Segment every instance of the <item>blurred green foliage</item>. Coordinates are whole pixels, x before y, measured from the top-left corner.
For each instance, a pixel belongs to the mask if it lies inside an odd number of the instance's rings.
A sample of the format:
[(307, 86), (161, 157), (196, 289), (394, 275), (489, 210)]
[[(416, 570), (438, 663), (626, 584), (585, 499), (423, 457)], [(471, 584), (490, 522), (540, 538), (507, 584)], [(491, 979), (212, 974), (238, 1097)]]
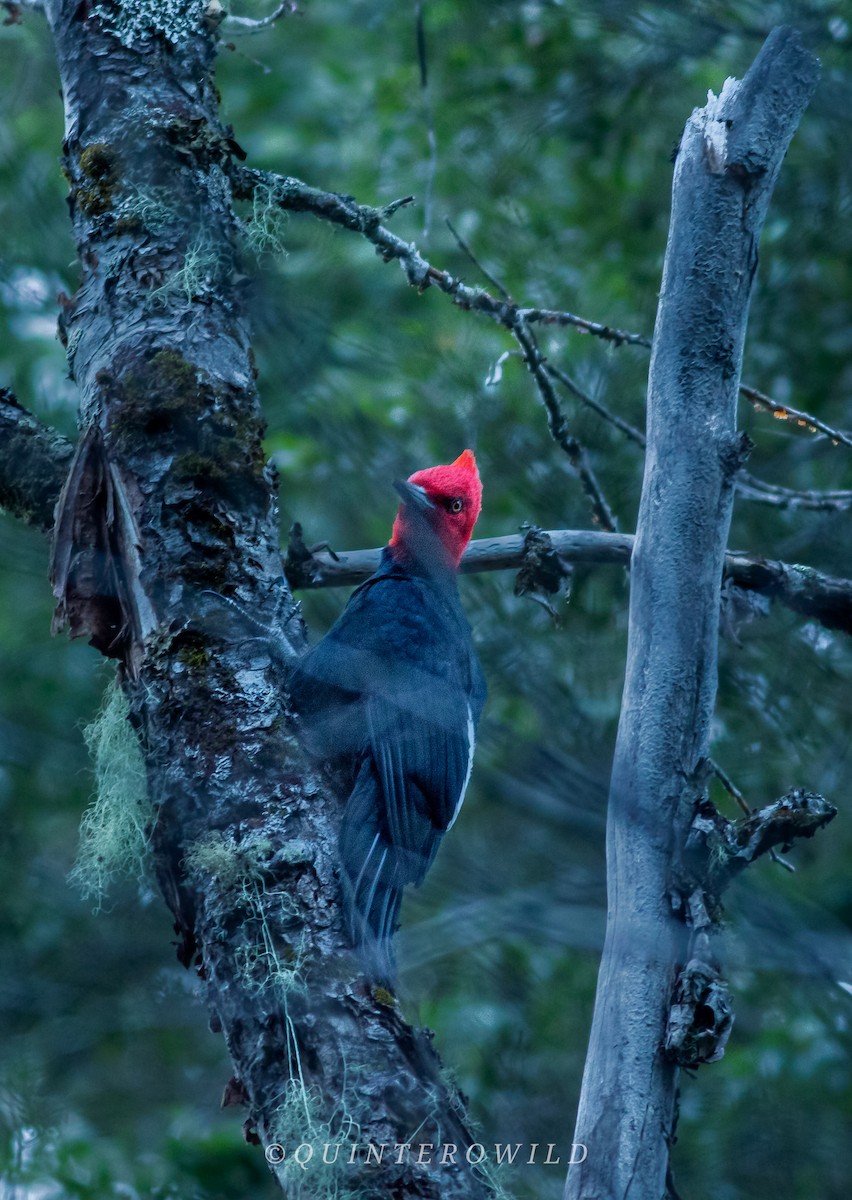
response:
[[(485, 284), (448, 233), (446, 216), (518, 301), (564, 308), (628, 329), (651, 331), (667, 230), (672, 152), (687, 114), (730, 74), (741, 76), (774, 23), (795, 23), (824, 62), (822, 82), (786, 160), (767, 223), (747, 345), (747, 381), (842, 428), (851, 425), (852, 16), (840, 0), (632, 2), (624, 0), (425, 0), (428, 79), (424, 92), (416, 52), (414, 7), (381, 0), (304, 0), (302, 13), (222, 50), (218, 75), (225, 112), (251, 162), (378, 204), (415, 191), (422, 202), (394, 216), (393, 229), (468, 283)], [(169, 919), (158, 897), (127, 884), (97, 918), (66, 882), (93, 782), (80, 728), (96, 713), (109, 675), (88, 647), (51, 640), (46, 545), (7, 518), (0, 523), (0, 848), (5, 882), (0, 900), (0, 1103), (9, 1197), (171, 1197), (232, 1200), (273, 1194), (259, 1152), (241, 1145), (238, 1114), (217, 1109), (230, 1066), (171, 950)], [(558, 628), (540, 607), (514, 596), (508, 575), (470, 577), (461, 584), (491, 687), (476, 771), (464, 814), (423, 890), (406, 901), (400, 945), (407, 1013), (431, 1025), (488, 1141), (570, 1143), (604, 920), (603, 836), (607, 775), (618, 716), (626, 636), (626, 575), (610, 568), (578, 572)], [(836, 982), (852, 983), (848, 699), (852, 662), (848, 641), (777, 609), (724, 641), (713, 753), (755, 806), (797, 784), (825, 792), (843, 811), (828, 832), (794, 852), (797, 875), (763, 862), (732, 889), (723, 952), (736, 993), (737, 1023), (724, 1061), (684, 1080), (675, 1176), (688, 1200), (846, 1200), (852, 1175), (851, 997)], [(341, 549), (382, 544), (395, 509), (390, 479), (475, 446), (486, 487), (481, 535), (510, 534), (525, 520), (551, 528), (589, 525), (579, 483), (548, 437), (541, 406), (517, 357), (506, 360), (499, 384), (485, 382), (510, 339), (494, 325), (457, 310), (437, 292), (415, 293), (359, 239), (305, 216), (275, 227), (284, 252), (259, 249), (251, 300), (270, 451), (282, 471), (282, 518)], [(55, 336), (56, 294), (76, 290), (78, 273), (58, 166), (63, 116), (49, 37), (39, 16), (0, 30), (0, 380), (50, 423), (73, 432), (75, 398)], [(779, 510), (739, 501), (730, 543), (735, 547), (848, 575), (849, 515)], [(798, 488), (852, 487), (848, 450), (743, 406), (741, 423), (756, 443), (751, 469), (772, 482)], [(544, 351), (607, 406), (641, 427), (648, 354), (565, 331), (545, 330)], [(588, 448), (622, 529), (633, 529), (641, 481), (641, 454), (595, 414), (565, 400), (572, 428)], [(563, 1167), (520, 1167), (509, 1180), (519, 1196), (546, 1200), (560, 1195)], [(346, 598), (329, 592), (305, 597), (305, 615), (318, 635)], [(245, 2), (237, 10), (255, 16), (273, 6)]]

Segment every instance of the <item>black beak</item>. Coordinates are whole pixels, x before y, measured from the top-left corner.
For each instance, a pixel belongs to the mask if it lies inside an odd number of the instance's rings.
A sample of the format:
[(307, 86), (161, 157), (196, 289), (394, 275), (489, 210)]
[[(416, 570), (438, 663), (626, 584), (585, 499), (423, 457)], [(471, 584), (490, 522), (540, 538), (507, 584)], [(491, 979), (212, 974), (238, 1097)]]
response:
[(407, 481), (395, 480), (393, 486), (405, 504), (409, 504), (417, 511), (424, 512), (434, 508), (424, 489)]

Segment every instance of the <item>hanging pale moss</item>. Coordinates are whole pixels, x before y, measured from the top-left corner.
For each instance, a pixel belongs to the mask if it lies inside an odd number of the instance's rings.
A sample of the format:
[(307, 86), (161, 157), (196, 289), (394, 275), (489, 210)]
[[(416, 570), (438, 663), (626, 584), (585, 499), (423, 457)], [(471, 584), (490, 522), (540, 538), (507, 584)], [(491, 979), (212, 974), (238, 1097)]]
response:
[(154, 813), (147, 794), (145, 767), (137, 738), (128, 720), (129, 707), (118, 682), (115, 678), (106, 688), (102, 709), (82, 733), (93, 762), (95, 781), (95, 798), (81, 820), (79, 850), (69, 880), (86, 897), (96, 900), (96, 908), (100, 908), (113, 880), (121, 875), (143, 879), (146, 873), (147, 844)]
[(264, 873), (274, 852), (274, 848), (270, 838), (255, 833), (237, 843), (221, 831), (212, 831), (201, 836), (188, 850), (184, 859), (184, 864), (188, 872), (196, 876), (203, 885), (206, 875), (214, 877), (222, 889), (235, 892), (247, 881), (262, 881)]
[(297, 918), (299, 913), (285, 892), (268, 888), (256, 879), (244, 879), (237, 895), (237, 903), (245, 914), (246, 927), (253, 933), (252, 939), (237, 949), (235, 956), (236, 973), (245, 988), (258, 993), (267, 992), (286, 1007), (286, 998), (290, 992), (305, 989), (303, 973), (305, 955), (302, 937), (291, 944), (273, 936), (270, 919), (274, 917), (274, 924), (279, 925), (282, 918)]
[(181, 209), (175, 202), (174, 190), (157, 186), (144, 188), (132, 182), (125, 184), (125, 195), (115, 210), (115, 222), (114, 229), (116, 233), (124, 232), (134, 235), (146, 230), (157, 237), (180, 225), (183, 219)]
[(269, 1117), (269, 1143), (279, 1149), (283, 1156), (272, 1159), (280, 1164), (276, 1173), (287, 1196), (295, 1200), (348, 1200), (365, 1195), (364, 1191), (349, 1189), (346, 1176), (351, 1176), (352, 1168), (349, 1159), (351, 1148), (360, 1140), (360, 1126), (354, 1116), (344, 1108), (328, 1122), (320, 1116), (319, 1098), (314, 1089), (306, 1088), (297, 1054), (294, 1062), (295, 1042), (288, 1027), (288, 1062), (293, 1075), (286, 1085), (281, 1101)]
[(243, 234), (247, 247), (258, 259), (266, 255), (277, 256), (286, 255), (285, 233), (287, 222), (287, 214), (280, 208), (281, 190), (277, 185), (260, 182), (255, 187), (252, 196), (252, 215), (243, 225)]
[(163, 307), (170, 298), (179, 295), (188, 302), (205, 296), (214, 291), (218, 285), (225, 261), (221, 250), (209, 235), (203, 234), (194, 239), (187, 245), (182, 266), (170, 275), (162, 285), (150, 292), (148, 301), (155, 307)]
[[(210, 876), (230, 898), (239, 912), (246, 939), (235, 951), (235, 970), (243, 986), (255, 992), (268, 992), (285, 1005), (288, 993), (303, 988), (304, 951), (301, 937), (292, 944), (275, 938), (272, 931), (284, 919), (298, 920), (298, 911), (284, 890), (267, 886), (266, 877), (275, 849), (270, 838), (254, 834), (237, 843), (220, 831), (212, 831), (198, 839), (185, 855), (184, 862), (187, 871), (202, 887)], [(304, 861), (304, 849), (299, 842), (288, 842), (281, 849), (283, 861)], [(295, 853), (301, 856), (296, 859), (290, 856)]]

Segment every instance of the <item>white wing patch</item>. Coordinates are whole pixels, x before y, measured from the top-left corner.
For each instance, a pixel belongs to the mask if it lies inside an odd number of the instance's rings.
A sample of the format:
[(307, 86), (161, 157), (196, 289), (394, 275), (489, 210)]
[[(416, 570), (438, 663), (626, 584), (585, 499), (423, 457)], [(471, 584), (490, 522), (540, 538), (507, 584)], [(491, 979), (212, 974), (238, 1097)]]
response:
[(452, 828), (460, 812), (471, 775), (475, 749), (475, 728), (470, 704), (468, 702), (467, 707), (468, 763), (465, 778), (451, 819), (447, 827), (447, 831)]

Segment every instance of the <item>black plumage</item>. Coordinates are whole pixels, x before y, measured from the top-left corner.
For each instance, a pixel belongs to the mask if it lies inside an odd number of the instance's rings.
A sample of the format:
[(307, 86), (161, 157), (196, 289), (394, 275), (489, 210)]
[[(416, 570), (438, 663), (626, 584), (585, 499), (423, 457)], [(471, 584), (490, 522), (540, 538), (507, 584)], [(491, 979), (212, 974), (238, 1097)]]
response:
[(385, 548), (378, 572), (356, 590), (332, 630), (302, 659), (291, 678), (291, 701), (300, 718), (304, 743), (314, 757), (348, 771), (351, 787), (342, 820), (339, 841), (341, 880), (350, 932), (373, 982), (393, 985), (394, 967), (391, 942), (405, 885), (422, 883), (443, 838), (458, 814), (471, 771), (476, 727), (485, 701), (485, 683), (456, 586), (456, 562), (447, 554), (441, 534), (442, 509), (429, 506), (414, 512), (403, 506), (407, 520), (401, 541)]

